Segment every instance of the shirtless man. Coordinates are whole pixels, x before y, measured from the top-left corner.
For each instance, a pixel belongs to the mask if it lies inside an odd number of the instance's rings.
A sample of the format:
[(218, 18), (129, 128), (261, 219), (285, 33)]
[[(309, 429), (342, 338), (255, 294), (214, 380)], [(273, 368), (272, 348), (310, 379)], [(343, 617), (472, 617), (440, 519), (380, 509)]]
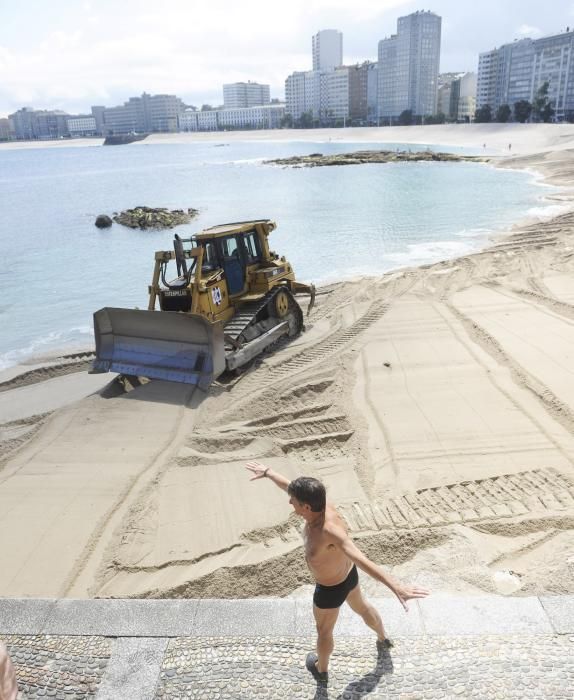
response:
[(303, 534), (307, 564), (316, 581), (316, 586), (313, 598), (313, 610), (317, 628), (317, 653), (309, 653), (306, 660), (306, 667), (318, 681), (326, 683), (329, 659), (334, 647), (333, 630), (342, 604), (346, 601), (354, 612), (360, 615), (367, 626), (374, 630), (377, 635), (377, 649), (382, 650), (392, 646), (392, 642), (387, 638), (381, 618), (376, 608), (363, 597), (358, 581), (357, 566), (376, 580), (387, 586), (396, 596), (407, 612), (407, 600), (426, 597), (430, 592), (423, 588), (403, 585), (386, 573), (362, 553), (349, 537), (345, 523), (332, 504), (326, 501), (326, 491), (324, 485), (316, 479), (308, 477), (300, 477), (290, 482), (287, 478), (258, 462), (253, 461), (246, 464), (246, 468), (253, 474), (251, 480), (266, 478), (290, 495), (289, 502), (297, 515), (303, 517), (305, 524)]

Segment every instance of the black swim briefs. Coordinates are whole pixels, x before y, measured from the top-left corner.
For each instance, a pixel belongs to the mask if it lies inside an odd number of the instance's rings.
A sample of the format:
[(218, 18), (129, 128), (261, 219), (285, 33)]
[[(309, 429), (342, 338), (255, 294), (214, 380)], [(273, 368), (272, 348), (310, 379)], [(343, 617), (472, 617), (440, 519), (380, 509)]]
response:
[(317, 583), (314, 594), (313, 601), (316, 607), (323, 609), (339, 608), (345, 601), (350, 591), (354, 589), (358, 583), (358, 574), (356, 566), (354, 564), (346, 579), (339, 584), (332, 586), (325, 586)]

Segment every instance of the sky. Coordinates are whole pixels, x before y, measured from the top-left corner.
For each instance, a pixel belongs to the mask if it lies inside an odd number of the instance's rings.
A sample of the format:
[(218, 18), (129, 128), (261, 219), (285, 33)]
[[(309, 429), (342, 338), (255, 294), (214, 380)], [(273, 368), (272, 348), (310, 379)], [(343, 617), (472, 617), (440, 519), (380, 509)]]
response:
[(223, 103), (222, 84), (249, 80), (271, 85), (271, 97), (284, 99), (284, 81), (291, 72), (311, 69), (311, 35), (322, 29), (337, 29), (343, 33), (343, 57), (346, 64), (376, 59), (378, 41), (396, 32), (396, 18), (418, 10), (431, 10), (442, 17), (441, 72), (477, 71), (479, 53), (524, 37), (535, 38), (563, 31), (574, 24), (574, 0), (437, 0), (426, 6), (410, 0), (205, 0), (29, 0), (19, 3), (12, 0), (0, 0), (0, 118), (24, 106), (40, 109), (59, 109), (72, 113), (89, 113), (91, 105), (115, 106), (142, 92), (176, 94), (188, 105), (219, 105)]

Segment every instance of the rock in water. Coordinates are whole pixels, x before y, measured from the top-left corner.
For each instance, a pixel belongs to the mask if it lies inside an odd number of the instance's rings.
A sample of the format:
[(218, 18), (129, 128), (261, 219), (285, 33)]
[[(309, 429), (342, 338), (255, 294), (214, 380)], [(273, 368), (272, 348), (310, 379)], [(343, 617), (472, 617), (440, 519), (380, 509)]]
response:
[(179, 225), (188, 223), (198, 214), (198, 210), (190, 208), (185, 211), (180, 209), (171, 211), (164, 208), (152, 208), (143, 206), (139, 206), (135, 208), (123, 211), (118, 214), (114, 214), (113, 221), (130, 228), (149, 229), (161, 229), (172, 228)]
[(105, 215), (101, 214), (103, 215), (98, 215), (95, 222), (96, 227), (101, 228), (108, 228), (112, 226), (112, 220), (109, 216)]

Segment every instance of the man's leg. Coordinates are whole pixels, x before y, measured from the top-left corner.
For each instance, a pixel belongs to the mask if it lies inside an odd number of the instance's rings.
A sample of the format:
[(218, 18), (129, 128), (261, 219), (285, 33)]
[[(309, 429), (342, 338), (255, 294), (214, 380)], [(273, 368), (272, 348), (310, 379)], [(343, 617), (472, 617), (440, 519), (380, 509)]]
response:
[(348, 594), (346, 601), (354, 612), (361, 616), (365, 624), (376, 632), (379, 641), (383, 641), (386, 637), (382, 620), (376, 608), (363, 597), (359, 584)]
[(333, 631), (339, 612), (339, 608), (332, 608), (322, 609), (313, 604), (313, 610), (317, 628), (317, 654), (318, 658), (317, 665), (317, 669), (320, 673), (327, 672), (330, 656), (334, 648)]

